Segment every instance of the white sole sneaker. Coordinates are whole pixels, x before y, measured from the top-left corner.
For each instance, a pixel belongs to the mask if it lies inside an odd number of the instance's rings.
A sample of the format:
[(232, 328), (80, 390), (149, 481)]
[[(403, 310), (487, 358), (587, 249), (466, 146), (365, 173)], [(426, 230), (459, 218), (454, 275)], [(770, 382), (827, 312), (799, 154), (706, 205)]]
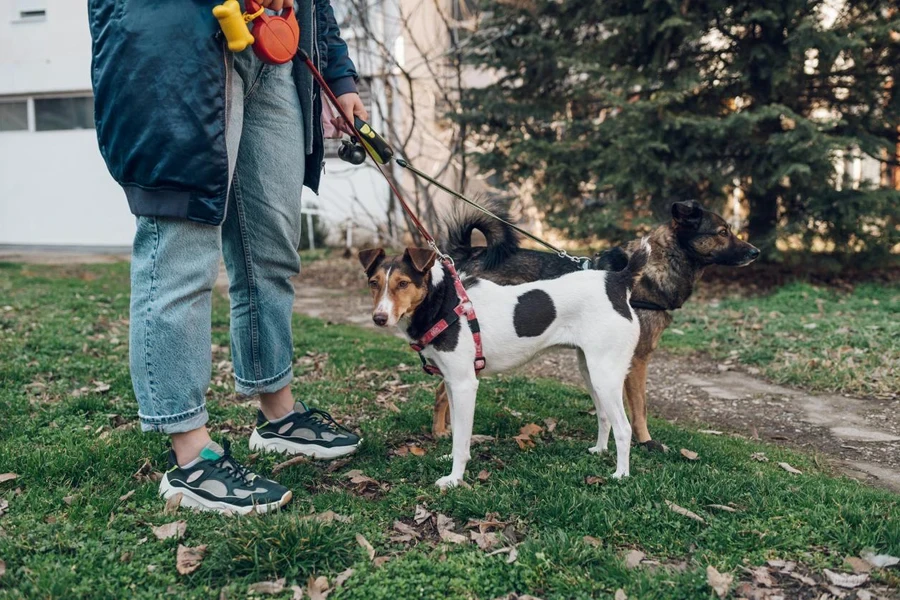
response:
[(160, 482), (160, 495), (166, 500), (177, 494), (183, 494), (179, 506), (196, 510), (224, 513), (229, 511), (236, 514), (245, 515), (255, 512), (261, 514), (277, 510), (286, 505), (292, 498), (292, 493), (289, 489), (279, 501), (249, 506), (237, 506), (222, 502), (211, 501), (200, 496), (188, 489), (171, 486), (168, 480), (168, 474), (164, 474)]
[(249, 440), (249, 447), (251, 451), (274, 452), (292, 455), (304, 455), (314, 459), (323, 460), (330, 460), (353, 454), (357, 449), (359, 445), (331, 447), (325, 447), (313, 444), (301, 444), (280, 438), (263, 438), (255, 428)]

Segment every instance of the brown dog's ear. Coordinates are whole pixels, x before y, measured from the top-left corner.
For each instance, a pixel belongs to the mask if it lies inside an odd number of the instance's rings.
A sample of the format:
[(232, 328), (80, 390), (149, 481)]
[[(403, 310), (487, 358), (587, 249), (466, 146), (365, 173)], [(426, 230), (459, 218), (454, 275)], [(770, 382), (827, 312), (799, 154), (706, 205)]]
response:
[(678, 225), (696, 229), (700, 224), (703, 214), (703, 209), (699, 203), (694, 200), (690, 200), (682, 202), (677, 202), (673, 203), (671, 208), (672, 216)]
[(423, 273), (429, 270), (433, 265), (437, 257), (436, 253), (431, 248), (422, 248), (413, 247), (405, 249), (405, 257), (409, 258), (413, 266), (418, 272)]
[(375, 248), (373, 249), (366, 249), (362, 250), (358, 253), (358, 257), (362, 266), (367, 273), (381, 261), (385, 256), (385, 251), (381, 248)]

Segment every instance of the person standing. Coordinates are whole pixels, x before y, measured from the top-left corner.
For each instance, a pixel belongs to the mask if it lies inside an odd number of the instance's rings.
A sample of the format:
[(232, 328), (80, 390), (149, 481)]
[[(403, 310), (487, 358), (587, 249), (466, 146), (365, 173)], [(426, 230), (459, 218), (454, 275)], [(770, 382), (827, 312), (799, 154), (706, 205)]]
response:
[[(324, 157), (321, 94), (311, 75), (299, 59), (283, 65), (262, 64), (250, 48), (238, 54), (230, 53), (212, 11), (215, 2), (89, 0), (96, 132), (109, 171), (122, 187), (137, 224), (131, 263), (130, 368), (142, 431), (160, 432), (171, 437), (170, 465), (159, 486), (164, 499), (182, 492), (182, 506), (242, 513), (277, 509), (291, 500), (290, 490), (251, 471), (209, 437), (205, 398), (211, 377), (211, 298), (221, 255), (227, 268), (231, 309), (231, 349), (237, 393), (260, 396), (257, 423), (250, 440), (251, 449), (334, 458), (355, 452), (361, 438), (341, 426), (326, 412), (295, 401), (291, 390), (293, 351), (291, 324), (294, 290), (291, 278), (299, 272), (300, 198), (303, 184), (317, 193)], [(298, 0), (294, 6), (301, 33), (300, 47), (313, 57), (346, 113), (369, 118), (355, 87), (359, 78), (340, 34), (329, 0)], [(263, 7), (280, 12), (285, 0), (262, 0)]]

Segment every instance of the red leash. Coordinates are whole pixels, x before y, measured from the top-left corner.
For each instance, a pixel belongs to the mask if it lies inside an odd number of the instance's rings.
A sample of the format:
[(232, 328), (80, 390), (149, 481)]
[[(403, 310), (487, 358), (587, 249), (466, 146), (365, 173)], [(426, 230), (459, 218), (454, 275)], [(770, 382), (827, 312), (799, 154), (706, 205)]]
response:
[[(335, 109), (342, 118), (346, 127), (352, 129), (346, 133), (362, 137), (361, 133), (352, 130), (354, 121), (345, 111), (317, 68), (309, 56), (304, 50), (300, 49), (298, 53), (324, 92)], [(371, 150), (366, 144), (362, 145), (385, 179), (392, 191), (399, 201), (402, 207), (427, 243), (442, 259), (446, 257), (437, 247), (435, 240), (429, 233), (405, 201), (399, 191), (391, 180), (378, 165), (378, 162)]]
[[(464, 288), (453, 263), (452, 258), (440, 251), (434, 239), (405, 201), (396, 186), (380, 167), (379, 163), (368, 144), (362, 144), (366, 152), (383, 176), (404, 210), (427, 243), (435, 252), (450, 272), (458, 298), (460, 302), (454, 310), (454, 315), (450, 320), (442, 319), (428, 330), (426, 334), (416, 342), (410, 344), (411, 348), (418, 352), (425, 372), (434, 375), (441, 375), (441, 371), (437, 366), (429, 364), (422, 354), (423, 349), (459, 319), (462, 315), (466, 315), (473, 337), (476, 355), (474, 363), (476, 374), (485, 368), (486, 362), (483, 352), (480, 328), (474, 308)], [(350, 129), (347, 133), (363, 137), (362, 132), (353, 131), (354, 120), (347, 114), (315, 65), (307, 53), (301, 48), (298, 53), (344, 122), (346, 128)]]

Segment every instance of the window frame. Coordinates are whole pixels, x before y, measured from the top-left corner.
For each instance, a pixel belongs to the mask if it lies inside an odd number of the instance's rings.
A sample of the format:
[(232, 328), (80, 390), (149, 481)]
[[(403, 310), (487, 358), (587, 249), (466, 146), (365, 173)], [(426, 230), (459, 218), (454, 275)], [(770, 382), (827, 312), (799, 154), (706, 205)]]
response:
[(89, 98), (93, 99), (93, 95), (90, 90), (80, 91), (47, 93), (33, 94), (22, 94), (0, 95), (0, 103), (15, 102), (25, 101), (27, 108), (27, 129), (11, 131), (0, 131), (0, 136), (8, 134), (21, 134), (25, 133), (38, 134), (47, 134), (69, 132), (76, 132), (91, 131), (96, 129), (96, 124), (94, 123), (91, 129), (82, 128), (78, 128), (43, 130), (37, 130), (36, 119), (35, 100), (74, 98)]

